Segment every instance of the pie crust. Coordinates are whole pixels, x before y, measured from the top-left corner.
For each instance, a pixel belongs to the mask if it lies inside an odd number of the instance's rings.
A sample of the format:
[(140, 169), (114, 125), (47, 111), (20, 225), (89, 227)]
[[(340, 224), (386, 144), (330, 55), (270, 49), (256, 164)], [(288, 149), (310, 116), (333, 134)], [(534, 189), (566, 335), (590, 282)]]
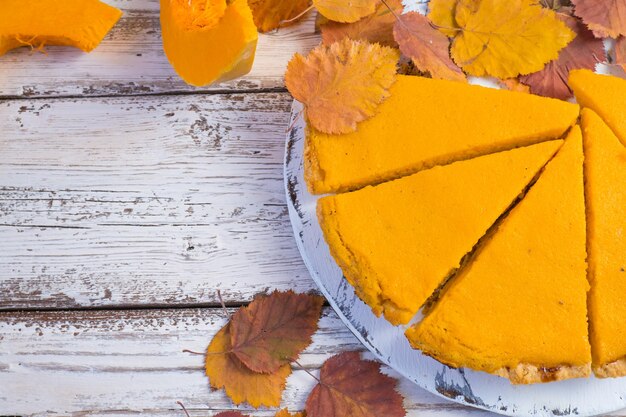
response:
[(595, 375), (599, 378), (612, 378), (617, 377), (626, 376), (626, 356), (615, 361), (606, 364), (600, 365), (594, 365), (593, 370)]
[[(562, 365), (555, 367), (547, 367), (521, 363), (514, 368), (501, 368), (492, 373), (496, 375), (509, 379), (512, 384), (528, 384), (541, 383), (564, 380), (566, 379), (588, 377), (591, 373), (591, 364), (586, 364), (577, 366), (571, 365)], [(626, 366), (626, 361), (623, 365)]]

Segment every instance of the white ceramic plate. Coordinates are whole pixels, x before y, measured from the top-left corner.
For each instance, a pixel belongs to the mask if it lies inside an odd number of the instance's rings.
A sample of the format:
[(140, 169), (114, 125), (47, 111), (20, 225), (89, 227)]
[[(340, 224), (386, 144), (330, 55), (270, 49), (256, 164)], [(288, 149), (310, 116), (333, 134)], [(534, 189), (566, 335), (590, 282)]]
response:
[(285, 184), (290, 217), (299, 250), (312, 277), (337, 313), (349, 328), (374, 355), (404, 376), (428, 391), (460, 403), (507, 415), (558, 416), (570, 415), (583, 416), (602, 414), (626, 407), (626, 378), (612, 379), (579, 379), (524, 386), (513, 386), (505, 379), (485, 373), (464, 369), (453, 369), (412, 349), (404, 336), (404, 328), (393, 326), (384, 319), (375, 317), (368, 306), (358, 299), (329, 252), (316, 216), (316, 197), (307, 191), (303, 176), (304, 120), (299, 114), (302, 108), (300, 103), (294, 102), (291, 122), (293, 126), (287, 136), (285, 163)]

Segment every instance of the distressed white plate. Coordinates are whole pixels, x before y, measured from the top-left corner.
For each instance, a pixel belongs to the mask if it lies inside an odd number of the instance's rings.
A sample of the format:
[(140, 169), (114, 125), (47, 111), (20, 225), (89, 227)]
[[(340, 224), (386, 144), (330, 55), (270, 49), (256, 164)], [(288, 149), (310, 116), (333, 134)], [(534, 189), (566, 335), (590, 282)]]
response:
[(374, 355), (404, 376), (430, 392), (460, 403), (506, 415), (561, 416), (569, 415), (588, 416), (610, 412), (626, 407), (626, 378), (610, 379), (589, 378), (522, 386), (512, 386), (508, 380), (485, 373), (464, 369), (453, 369), (412, 349), (404, 336), (404, 328), (393, 326), (384, 319), (375, 317), (368, 306), (358, 299), (329, 252), (316, 216), (316, 197), (307, 191), (303, 176), (304, 122), (302, 116), (298, 117), (302, 108), (301, 103), (293, 102), (291, 121), (293, 127), (287, 136), (285, 163), (285, 183), (290, 217), (299, 250), (312, 277), (337, 313), (349, 328)]

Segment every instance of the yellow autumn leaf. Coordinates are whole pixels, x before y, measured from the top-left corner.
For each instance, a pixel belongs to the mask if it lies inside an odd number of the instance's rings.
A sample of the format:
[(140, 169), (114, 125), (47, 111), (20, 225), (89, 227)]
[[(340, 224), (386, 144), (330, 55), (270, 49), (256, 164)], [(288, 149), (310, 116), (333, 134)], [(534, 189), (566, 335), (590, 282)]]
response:
[(452, 43), (451, 54), (456, 63), (468, 74), (478, 76), (489, 75), (504, 79), (539, 71), (550, 61), (557, 58), (559, 52), (576, 36), (566, 25), (557, 18), (554, 11), (539, 6), (535, 0), (458, 0), (454, 18), (460, 30)]
[(317, 8), (318, 12), (328, 19), (336, 22), (349, 23), (355, 22), (364, 17), (374, 13), (379, 0), (313, 0), (313, 5)]
[(291, 413), (286, 409), (280, 409), (275, 416), (276, 417), (305, 417), (307, 413), (303, 412)]
[(205, 365), (205, 370), (212, 388), (217, 389), (224, 389), (227, 395), (235, 404), (248, 403), (254, 407), (264, 406), (275, 407), (279, 405), (287, 377), (291, 374), (290, 364), (283, 365), (274, 374), (264, 374), (251, 372), (232, 352), (230, 329), (230, 324), (226, 324), (213, 338), (207, 350)]
[(428, 4), (429, 12), (427, 16), (434, 25), (443, 33), (450, 37), (454, 37), (458, 31), (458, 27), (455, 18), (455, 11), (458, 0), (430, 0)]
[(306, 117), (311, 125), (317, 130), (331, 134), (347, 133), (356, 130), (357, 123), (374, 115), (379, 104), (389, 96), (389, 89), (396, 79), (396, 66), (400, 55), (397, 49), (345, 38), (329, 46), (321, 45), (312, 50), (307, 57), (296, 54), (288, 64), (285, 79), (286, 86), (293, 97), (304, 104)]

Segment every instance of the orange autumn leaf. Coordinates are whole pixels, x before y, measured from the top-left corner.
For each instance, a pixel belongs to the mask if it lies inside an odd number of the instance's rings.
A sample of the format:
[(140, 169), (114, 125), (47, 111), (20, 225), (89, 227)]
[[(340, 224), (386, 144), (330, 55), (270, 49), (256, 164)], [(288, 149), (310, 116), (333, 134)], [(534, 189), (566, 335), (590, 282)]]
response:
[(290, 413), (287, 409), (280, 409), (275, 416), (276, 417), (306, 417), (306, 416), (305, 412)]
[(580, 20), (565, 14), (559, 14), (559, 18), (572, 30), (577, 34), (576, 38), (565, 48), (559, 54), (558, 59), (550, 62), (540, 71), (520, 78), (521, 82), (529, 86), (532, 93), (553, 98), (566, 99), (571, 97), (572, 93), (567, 82), (570, 70), (581, 69), (588, 69), (595, 70), (596, 63), (606, 60), (606, 56), (603, 41), (594, 37), (592, 33)]
[(287, 377), (292, 373), (289, 365), (282, 365), (275, 374), (265, 374), (255, 373), (248, 369), (231, 351), (231, 345), (230, 324), (228, 324), (215, 335), (207, 349), (205, 368), (206, 374), (209, 378), (210, 386), (215, 389), (224, 389), (228, 397), (236, 404), (247, 403), (255, 407), (263, 406), (274, 407), (279, 405), (286, 382)]
[(401, 417), (407, 413), (403, 407), (403, 400), (396, 390), (397, 381), (381, 373), (379, 363), (371, 361), (361, 360), (359, 352), (347, 352), (335, 356), (326, 361), (321, 369), (318, 385), (314, 388), (306, 402), (306, 412), (308, 417), (375, 417), (379, 416), (392, 417)]
[(363, 40), (372, 43), (377, 43), (387, 46), (395, 47), (396, 43), (393, 34), (393, 26), (396, 21), (395, 14), (401, 14), (403, 9), (402, 4), (400, 0), (387, 0), (385, 4), (381, 2), (378, 5), (375, 12), (353, 23), (342, 23), (331, 21), (326, 21), (320, 25), (323, 43), (329, 45), (346, 37), (355, 40)]
[(526, 93), (530, 93), (530, 87), (522, 83), (516, 78), (509, 78), (511, 79), (499, 80), (499, 84), (503, 87), (511, 91), (521, 92)]
[(478, 76), (488, 75), (503, 79), (516, 77), (521, 74), (527, 74), (541, 70), (545, 64), (558, 57), (558, 53), (574, 38), (575, 34), (562, 22), (557, 18), (554, 11), (540, 6), (533, 0), (459, 0), (454, 13), (454, 17), (458, 30), (451, 47), (451, 55), (455, 62), (468, 74)]
[(429, 72), (433, 78), (465, 81), (465, 76), (461, 70), (451, 59), (449, 53), (450, 42), (448, 37), (433, 27), (427, 17), (415, 12), (410, 12), (400, 16), (394, 26), (394, 36), (403, 54), (412, 59), (413, 63), (420, 71)]
[(626, 0), (572, 0), (576, 16), (580, 17), (593, 33), (598, 37), (609, 37), (616, 38), (620, 35), (626, 35)]
[(260, 32), (266, 32), (278, 28), (282, 22), (293, 19), (303, 13), (311, 5), (311, 0), (248, 0), (248, 4), (252, 12), (254, 22)]
[(274, 373), (281, 367), (295, 360), (299, 355), (311, 342), (311, 338), (317, 329), (317, 324), (319, 320), (324, 299), (320, 296), (304, 294), (297, 294), (292, 291), (282, 292), (275, 291), (268, 296), (258, 296), (251, 302), (249, 306), (240, 308), (232, 317), (230, 327), (232, 351), (242, 363), (254, 372), (269, 373)]
[(375, 12), (379, 0), (313, 0), (313, 4), (317, 8), (318, 12), (328, 19), (337, 22), (350, 23), (358, 21), (358, 20)]
[(217, 417), (250, 417), (247, 415), (245, 415), (240, 412), (236, 411), (224, 411), (226, 412), (221, 412), (214, 416)]
[(396, 79), (396, 67), (399, 57), (398, 51), (392, 48), (366, 42), (344, 39), (329, 46), (321, 45), (312, 50), (307, 57), (296, 54), (288, 64), (285, 79), (286, 86), (293, 97), (304, 104), (306, 117), (311, 125), (317, 130), (331, 134), (347, 133), (356, 130), (357, 123), (373, 116), (379, 104), (389, 96), (389, 89)]

